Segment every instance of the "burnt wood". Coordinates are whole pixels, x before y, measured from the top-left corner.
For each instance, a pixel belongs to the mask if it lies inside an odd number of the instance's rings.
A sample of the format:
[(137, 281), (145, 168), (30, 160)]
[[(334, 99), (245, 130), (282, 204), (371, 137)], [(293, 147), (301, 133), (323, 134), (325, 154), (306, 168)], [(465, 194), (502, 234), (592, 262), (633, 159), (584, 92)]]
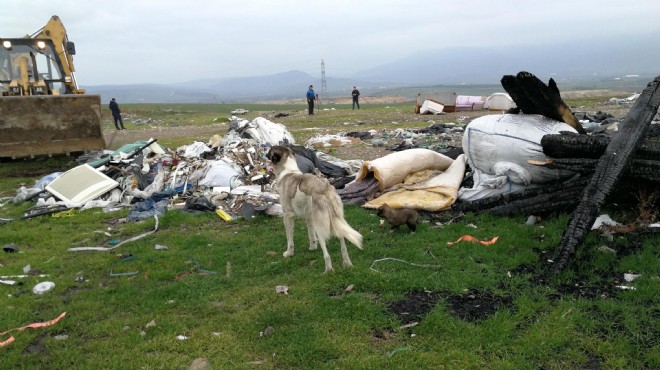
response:
[[(556, 158), (584, 158), (599, 159), (605, 151), (611, 140), (611, 136), (599, 135), (581, 135), (570, 132), (565, 132), (558, 134), (548, 134), (543, 136), (541, 140), (541, 144), (544, 154), (549, 157)], [(660, 139), (645, 138), (638, 147), (634, 156), (635, 159), (660, 160)]]
[(598, 163), (589, 184), (585, 187), (579, 203), (572, 216), (557, 248), (554, 263), (551, 269), (552, 273), (558, 273), (564, 269), (575, 252), (583, 243), (599, 212), (607, 197), (620, 179), (632, 160), (635, 152), (648, 131), (660, 104), (660, 76), (657, 76), (653, 81), (649, 83), (631, 108), (620, 128), (620, 134), (613, 138)]
[[(641, 178), (655, 182), (660, 182), (660, 161), (642, 159), (638, 159), (635, 157), (624, 171), (623, 176), (637, 178)], [(568, 170), (590, 176), (595, 170), (599, 162), (597, 159), (585, 158), (561, 158), (557, 159), (553, 159), (544, 166), (548, 168)]]
[(539, 114), (558, 121), (566, 123), (575, 129), (581, 134), (586, 134), (585, 130), (575, 117), (569, 108), (561, 98), (559, 91), (554, 80), (550, 79), (549, 86), (544, 83), (534, 75), (532, 73), (521, 71), (516, 76), (506, 75), (501, 79), (501, 84), (521, 111), (526, 114)]
[[(589, 177), (582, 177), (577, 179), (530, 188), (523, 189), (515, 192), (488, 197), (469, 202), (457, 202), (451, 208), (456, 211), (465, 212), (484, 211), (502, 215), (550, 213), (559, 210), (548, 202), (544, 201), (547, 194), (554, 196), (564, 204), (566, 199), (571, 204), (575, 205), (579, 202), (579, 198), (575, 195), (580, 193), (589, 182)], [(534, 212), (526, 204), (537, 203), (538, 207), (534, 207)]]

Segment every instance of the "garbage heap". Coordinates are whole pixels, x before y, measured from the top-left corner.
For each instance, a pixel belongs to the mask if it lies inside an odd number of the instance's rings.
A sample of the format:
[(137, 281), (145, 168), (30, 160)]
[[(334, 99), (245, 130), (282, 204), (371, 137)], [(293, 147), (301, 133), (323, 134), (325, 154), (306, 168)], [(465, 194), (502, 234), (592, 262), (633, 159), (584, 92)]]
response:
[[(105, 211), (115, 211), (126, 207), (130, 208), (128, 218), (131, 222), (162, 214), (171, 208), (192, 212), (215, 212), (226, 221), (241, 217), (250, 218), (259, 212), (276, 215), (282, 214), (277, 194), (272, 191), (272, 175), (267, 168), (266, 154), (272, 145), (289, 145), (296, 149), (300, 169), (306, 172), (321, 171), (334, 178), (349, 177), (353, 163), (346, 163), (325, 154), (323, 160), (318, 158), (315, 151), (295, 144), (295, 140), (283, 125), (258, 117), (251, 121), (232, 116), (228, 131), (225, 136), (215, 135), (206, 143), (197, 142), (171, 150), (164, 148), (153, 139), (131, 143), (113, 151), (91, 153), (77, 158), (80, 165), (65, 172), (58, 172), (42, 177), (31, 187), (21, 186), (12, 202), (32, 201), (36, 203), (21, 218), (29, 218), (74, 209), (101, 208)], [(7, 223), (11, 219), (1, 219)]]

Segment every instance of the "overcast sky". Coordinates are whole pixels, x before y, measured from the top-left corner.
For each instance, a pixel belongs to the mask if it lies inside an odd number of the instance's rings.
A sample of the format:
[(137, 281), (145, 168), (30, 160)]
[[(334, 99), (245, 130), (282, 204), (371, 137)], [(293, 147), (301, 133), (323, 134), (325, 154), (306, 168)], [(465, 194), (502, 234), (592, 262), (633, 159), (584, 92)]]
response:
[(321, 58), (325, 61), (326, 77), (345, 77), (359, 71), (398, 60), (416, 51), (456, 46), (539, 44), (560, 40), (577, 40), (612, 34), (627, 35), (655, 32), (660, 14), (660, 0), (613, 1), (609, 0), (505, 0), (476, 1), (410, 0), (121, 0), (107, 1), (81, 0), (0, 0), (0, 37), (18, 37), (33, 33), (45, 25), (52, 15), (59, 15), (71, 41), (75, 42), (77, 53), (74, 59), (77, 79), (80, 85), (143, 83), (174, 83), (206, 78), (259, 76), (299, 69), (318, 78), (321, 74)]

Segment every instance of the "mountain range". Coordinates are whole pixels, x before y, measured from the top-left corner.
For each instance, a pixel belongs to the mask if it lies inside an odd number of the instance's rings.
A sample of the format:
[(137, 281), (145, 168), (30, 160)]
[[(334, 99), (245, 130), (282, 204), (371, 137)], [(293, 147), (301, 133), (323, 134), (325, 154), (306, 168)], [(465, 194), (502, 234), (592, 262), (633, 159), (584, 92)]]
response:
[[(554, 44), (499, 47), (474, 47), (468, 46), (426, 50), (412, 54), (395, 62), (360, 71), (344, 78), (332, 77), (330, 69), (326, 81), (326, 97), (349, 96), (352, 86), (358, 86), (363, 94), (385, 95), (392, 92), (432, 86), (455, 87), (454, 91), (465, 85), (490, 85), (494, 91), (502, 91), (499, 81), (503, 75), (516, 73), (525, 70), (533, 73), (543, 80), (553, 77), (561, 89), (576, 87), (587, 88), (601, 83), (613, 87), (622, 84), (644, 85), (660, 72), (660, 42), (660, 31), (633, 38), (618, 37), (577, 42), (558, 42)], [(317, 93), (321, 93), (321, 78), (296, 70), (269, 75), (229, 78), (202, 79), (176, 84), (139, 84), (83, 86), (90, 94), (100, 94), (105, 103), (113, 97), (124, 103), (250, 103), (270, 101), (299, 101), (303, 98), (309, 84), (315, 84)]]

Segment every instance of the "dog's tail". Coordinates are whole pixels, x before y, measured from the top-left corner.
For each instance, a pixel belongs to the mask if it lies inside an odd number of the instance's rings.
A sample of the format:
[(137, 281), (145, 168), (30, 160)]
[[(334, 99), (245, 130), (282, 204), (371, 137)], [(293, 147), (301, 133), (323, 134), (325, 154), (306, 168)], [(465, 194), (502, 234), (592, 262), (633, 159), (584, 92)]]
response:
[(335, 219), (332, 226), (335, 232), (338, 237), (343, 237), (351, 243), (355, 245), (358, 249), (362, 250), (362, 242), (363, 238), (361, 234), (350, 226), (345, 220), (341, 219)]
[(358, 249), (362, 250), (362, 242), (363, 238), (361, 234), (350, 226), (344, 219), (343, 204), (340, 197), (337, 194), (333, 192), (332, 203), (328, 204), (330, 227), (331, 231), (335, 236), (347, 239), (351, 243), (355, 245)]

